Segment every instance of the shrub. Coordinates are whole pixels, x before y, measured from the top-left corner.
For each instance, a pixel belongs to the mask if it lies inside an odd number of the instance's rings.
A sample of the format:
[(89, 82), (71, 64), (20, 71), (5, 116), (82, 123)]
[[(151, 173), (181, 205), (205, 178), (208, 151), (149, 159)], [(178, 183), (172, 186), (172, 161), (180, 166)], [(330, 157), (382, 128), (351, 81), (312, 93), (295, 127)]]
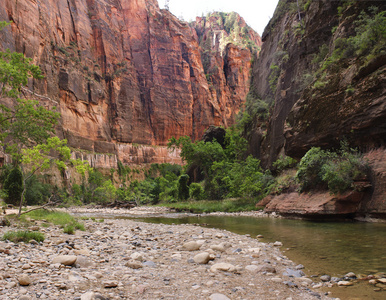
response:
[(287, 169), (295, 167), (298, 161), (288, 156), (281, 156), (280, 158), (276, 160), (273, 164), (273, 166), (278, 173), (279, 173), (284, 170)]
[(23, 189), (23, 176), (19, 167), (17, 166), (12, 169), (6, 179), (3, 187), (7, 194), (7, 198), (5, 199), (8, 204), (17, 205), (20, 203), (22, 193)]
[(187, 174), (184, 174), (180, 176), (178, 180), (178, 199), (181, 200), (187, 200), (189, 197), (189, 189), (188, 185), (189, 177)]
[(205, 196), (204, 190), (201, 184), (192, 182), (194, 183), (192, 183), (190, 184), (189, 189), (189, 195), (191, 199), (198, 200), (202, 200), (206, 197)]
[(34, 240), (38, 242), (43, 242), (44, 240), (44, 234), (36, 231), (9, 231), (4, 234), (2, 238), (4, 241), (8, 240), (15, 243), (19, 242), (23, 242), (27, 243), (31, 241), (32, 240)]
[(27, 205), (36, 205), (44, 203), (48, 198), (51, 194), (51, 190), (52, 188), (49, 184), (45, 184), (39, 181), (37, 176), (36, 175), (32, 175), (26, 183), (26, 187), (25, 198)]
[(327, 151), (325, 151), (318, 147), (312, 147), (303, 157), (299, 163), (297, 172), (296, 177), (300, 184), (301, 191), (307, 190), (313, 188), (320, 186), (323, 183), (321, 171), (323, 165), (330, 159), (335, 155)]
[(74, 234), (75, 230), (74, 226), (72, 225), (67, 225), (63, 228), (63, 232), (67, 234), (72, 234), (70, 235)]
[(348, 190), (356, 188), (353, 186), (355, 180), (367, 177), (369, 170), (368, 164), (357, 151), (348, 148), (347, 144), (342, 143), (342, 149), (336, 153), (322, 150), (319, 148), (311, 148), (301, 160), (299, 164), (299, 168), (296, 177), (300, 184), (301, 191), (303, 191), (318, 187), (327, 187), (333, 194), (342, 193)]

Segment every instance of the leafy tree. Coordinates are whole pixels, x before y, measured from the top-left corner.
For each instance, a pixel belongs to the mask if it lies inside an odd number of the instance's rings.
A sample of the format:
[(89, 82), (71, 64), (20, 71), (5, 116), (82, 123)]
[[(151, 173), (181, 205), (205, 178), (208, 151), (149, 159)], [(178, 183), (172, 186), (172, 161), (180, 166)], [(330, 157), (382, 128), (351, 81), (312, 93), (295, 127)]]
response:
[[(23, 203), (27, 185), (26, 186), (26, 182), (38, 171), (44, 171), (49, 169), (51, 165), (55, 165), (61, 170), (66, 169), (66, 162), (70, 160), (71, 153), (70, 149), (66, 145), (68, 140), (61, 140), (57, 137), (48, 138), (44, 144), (39, 144), (31, 148), (24, 148), (20, 151), (22, 152), (21, 157), (20, 163), (23, 176), (23, 190), (20, 201), (19, 210), (19, 215), (21, 214), (21, 210)], [(81, 170), (84, 167), (83, 163), (78, 161), (73, 164), (79, 164)], [(27, 166), (30, 171), (28, 174), (26, 170)], [(56, 155), (56, 157), (52, 157), (53, 151)]]
[(188, 185), (189, 177), (187, 174), (184, 174), (180, 176), (178, 180), (178, 199), (181, 200), (187, 200), (189, 197), (189, 189)]
[(107, 180), (103, 182), (102, 186), (97, 187), (94, 192), (94, 198), (97, 202), (101, 203), (108, 202), (114, 202), (116, 198), (117, 194), (117, 190), (111, 181), (112, 180)]
[(19, 166), (15, 166), (9, 173), (4, 183), (3, 188), (6, 192), (7, 193), (6, 202), (10, 204), (16, 205), (19, 203), (23, 190), (23, 175), (21, 171)]

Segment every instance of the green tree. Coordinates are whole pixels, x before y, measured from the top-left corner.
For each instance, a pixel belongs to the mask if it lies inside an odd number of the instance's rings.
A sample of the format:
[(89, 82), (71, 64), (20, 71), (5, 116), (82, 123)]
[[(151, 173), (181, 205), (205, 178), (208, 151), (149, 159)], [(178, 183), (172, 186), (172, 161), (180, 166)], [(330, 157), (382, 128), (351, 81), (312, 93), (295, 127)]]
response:
[(19, 166), (15, 166), (10, 172), (4, 182), (3, 188), (7, 194), (6, 201), (7, 203), (11, 204), (16, 205), (19, 203), (23, 190), (23, 175), (21, 171)]
[(189, 189), (188, 185), (189, 177), (187, 174), (184, 174), (180, 176), (178, 180), (178, 199), (181, 200), (187, 200), (189, 197)]
[[(31, 148), (23, 148), (21, 151), (21, 155), (20, 162), (23, 180), (23, 190), (20, 201), (19, 208), (19, 215), (21, 214), (21, 210), (23, 203), (27, 185), (26, 182), (38, 171), (44, 171), (49, 169), (52, 165), (56, 165), (61, 171), (67, 168), (66, 163), (70, 161), (71, 152), (69, 148), (66, 146), (67, 142), (66, 140), (61, 140), (57, 137), (51, 137), (53, 138), (48, 138), (46, 142), (42, 144), (39, 144)], [(75, 165), (79, 163), (82, 170), (83, 166), (82, 162), (74, 162)], [(29, 172), (26, 171), (27, 167), (31, 171)], [(51, 156), (55, 152), (55, 157)]]

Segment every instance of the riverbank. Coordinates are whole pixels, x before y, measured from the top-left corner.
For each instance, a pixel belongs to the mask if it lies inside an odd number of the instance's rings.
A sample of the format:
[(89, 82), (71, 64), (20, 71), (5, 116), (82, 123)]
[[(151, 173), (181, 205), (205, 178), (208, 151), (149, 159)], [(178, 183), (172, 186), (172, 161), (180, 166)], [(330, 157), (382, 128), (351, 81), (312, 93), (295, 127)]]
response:
[[(278, 248), (280, 243), (263, 243), (247, 235), (239, 235), (223, 230), (206, 228), (190, 225), (170, 225), (143, 223), (125, 219), (111, 219), (99, 222), (89, 219), (83, 221), (87, 231), (76, 231), (76, 235), (67, 235), (58, 227), (42, 227), (41, 221), (35, 223), (45, 235), (45, 242), (32, 244), (0, 242), (0, 299), (96, 299), (94, 295), (100, 295), (98, 299), (273, 299), (327, 299), (323, 293), (310, 291), (312, 280), (302, 275), (301, 268), (282, 254)], [(13, 229), (9, 227), (0, 227), (0, 234)], [(144, 210), (138, 209), (129, 212), (143, 214)], [(114, 210), (115, 214), (123, 213), (122, 210)], [(163, 208), (156, 208), (158, 214)], [(145, 209), (147, 213), (151, 213), (151, 209)], [(93, 214), (91, 209), (86, 213)]]

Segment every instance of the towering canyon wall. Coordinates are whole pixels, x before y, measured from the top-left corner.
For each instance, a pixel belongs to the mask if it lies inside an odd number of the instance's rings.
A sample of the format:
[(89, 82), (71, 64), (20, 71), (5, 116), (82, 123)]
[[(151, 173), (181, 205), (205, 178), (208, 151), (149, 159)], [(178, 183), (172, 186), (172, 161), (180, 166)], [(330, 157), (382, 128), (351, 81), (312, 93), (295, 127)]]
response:
[[(269, 103), (272, 107), (267, 132), (260, 133), (260, 137), (250, 136), (257, 142), (251, 146), (259, 149), (260, 157), (266, 166), (270, 166), (283, 153), (300, 159), (312, 146), (319, 146), (323, 148), (338, 148), (341, 140), (347, 140), (351, 146), (358, 147), (364, 150), (384, 146), (386, 142), (386, 116), (385, 53), (386, 38), (384, 32), (376, 36), (372, 29), (384, 25), (384, 17), (375, 16), (386, 9), (386, 4), (382, 1), (309, 1), (281, 0), (262, 37), (264, 42), (259, 58), (254, 67), (251, 91), (258, 98)], [(255, 114), (254, 124), (260, 127), (259, 114)]]
[[(251, 93), (256, 97), (255, 101), (263, 101), (271, 106), (269, 120), (264, 124), (258, 110), (253, 119), (245, 128), (250, 141), (250, 147), (266, 167), (270, 167), (275, 160), (283, 154), (300, 159), (311, 147), (316, 146), (325, 149), (339, 149), (341, 141), (346, 140), (349, 145), (367, 153), (365, 157), (372, 168), (371, 179), (373, 186), (359, 201), (351, 203), (346, 202), (340, 207), (348, 207), (352, 205), (352, 212), (360, 212), (386, 216), (386, 198), (385, 193), (386, 181), (384, 160), (386, 139), (386, 53), (385, 16), (386, 5), (384, 1), (334, 1), (280, 0), (274, 15), (266, 28), (262, 38), (264, 42), (258, 60), (254, 65)], [(296, 192), (295, 197), (284, 195), (277, 198), (275, 204), (280, 204), (275, 209), (280, 211), (280, 205), (285, 209), (304, 211), (308, 195), (300, 197)]]
[[(233, 123), (239, 107), (248, 91), (251, 61), (254, 53), (243, 45), (234, 43), (229, 39), (223, 50), (214, 49), (214, 56), (219, 67), (217, 75), (206, 75), (202, 61), (203, 50), (200, 46), (199, 30), (185, 22), (181, 22), (168, 11), (159, 9), (157, 0), (43, 0), (39, 1), (19, 0), (5, 0), (0, 3), (0, 19), (13, 22), (0, 33), (0, 47), (23, 53), (39, 65), (46, 78), (38, 81), (31, 80), (25, 93), (38, 99), (47, 106), (56, 106), (62, 115), (57, 134), (66, 139), (72, 147), (99, 153), (114, 153), (122, 163), (133, 163), (178, 161), (175, 153), (169, 155), (164, 148), (169, 138), (187, 135), (194, 139), (200, 138), (207, 127), (211, 125), (227, 126)], [(248, 28), (254, 38), (251, 42), (253, 46), (261, 44), (259, 36)], [(244, 22), (238, 15), (237, 22)]]

